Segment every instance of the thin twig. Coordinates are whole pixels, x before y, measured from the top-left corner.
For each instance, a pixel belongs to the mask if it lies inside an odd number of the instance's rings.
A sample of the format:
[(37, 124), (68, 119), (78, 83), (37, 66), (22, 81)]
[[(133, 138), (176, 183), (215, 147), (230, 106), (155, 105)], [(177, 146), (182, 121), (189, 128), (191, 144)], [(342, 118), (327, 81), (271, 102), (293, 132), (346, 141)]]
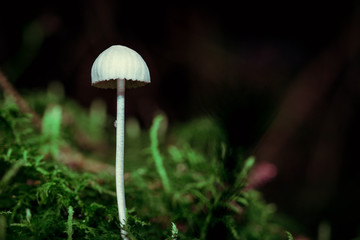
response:
[(0, 71), (0, 85), (3, 89), (5, 93), (12, 97), (17, 105), (21, 111), (27, 114), (31, 114), (33, 123), (37, 129), (41, 129), (41, 119), (39, 115), (31, 109), (31, 108), (28, 104), (16, 90), (13, 86), (8, 80), (6, 76), (4, 75), (2, 71)]
[(261, 161), (265, 161), (274, 162), (281, 150), (289, 140), (310, 115), (314, 112), (331, 88), (341, 72), (360, 52), (360, 35), (359, 31), (360, 21), (359, 9), (355, 11), (350, 23), (335, 42), (328, 47), (325, 51), (312, 60), (302, 71), (297, 77), (289, 88), (280, 107), (277, 115), (270, 126), (268, 130), (263, 136), (255, 150), (257, 158)]
[[(113, 175), (115, 171), (113, 166), (108, 164), (97, 161), (84, 156), (83, 154), (68, 145), (63, 145), (60, 149), (59, 160), (68, 166), (74, 169), (97, 173), (100, 172), (104, 172)], [(27, 102), (14, 87), (0, 69), (0, 86), (4, 91), (7, 94), (13, 98), (16, 104), (22, 112), (32, 115), (32, 121), (37, 130), (41, 131), (41, 126), (42, 120), (40, 116), (29, 106)]]

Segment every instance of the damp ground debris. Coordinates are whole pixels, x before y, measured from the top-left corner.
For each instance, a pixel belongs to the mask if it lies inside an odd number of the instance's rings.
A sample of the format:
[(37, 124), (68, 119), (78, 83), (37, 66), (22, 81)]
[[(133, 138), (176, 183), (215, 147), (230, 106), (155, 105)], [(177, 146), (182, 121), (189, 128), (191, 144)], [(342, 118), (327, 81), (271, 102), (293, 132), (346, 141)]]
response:
[[(11, 96), (0, 94), (0, 240), (25, 239), (39, 240), (44, 239), (120, 239), (119, 221), (117, 212), (114, 173), (114, 119), (103, 110), (103, 103), (96, 99), (89, 109), (85, 109), (62, 95), (56, 94), (50, 87), (48, 91), (27, 94), (25, 99), (40, 118), (40, 129), (33, 121), (33, 115), (22, 111)], [(290, 233), (295, 227), (277, 214), (276, 206), (265, 201), (260, 192), (252, 188), (247, 188), (249, 174), (256, 160), (253, 156), (244, 156), (228, 146), (225, 135), (216, 122), (208, 118), (199, 118), (188, 122), (167, 126), (166, 115), (156, 115), (151, 129), (141, 129), (135, 119), (129, 119), (126, 129), (125, 154), (125, 186), (128, 216), (126, 228), (128, 239), (213, 239), (219, 235), (223, 239), (260, 239), (264, 240), (293, 239)], [(229, 168), (227, 159), (236, 159), (236, 165)]]

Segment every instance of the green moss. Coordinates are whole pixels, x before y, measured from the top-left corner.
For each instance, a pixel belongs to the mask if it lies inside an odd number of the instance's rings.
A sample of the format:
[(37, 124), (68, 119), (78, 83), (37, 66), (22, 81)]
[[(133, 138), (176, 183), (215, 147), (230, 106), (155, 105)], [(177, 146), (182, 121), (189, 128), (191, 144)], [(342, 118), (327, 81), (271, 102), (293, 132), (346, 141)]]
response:
[[(189, 123), (171, 127), (159, 137), (163, 116), (159, 116), (154, 119), (154, 124), (150, 130), (143, 130), (126, 138), (125, 169), (126, 173), (125, 186), (128, 215), (126, 230), (130, 239), (212, 239), (215, 235), (225, 239), (291, 239), (277, 220), (276, 208), (263, 200), (260, 193), (254, 190), (245, 190), (248, 174), (255, 161), (253, 157), (244, 157), (236, 155), (227, 145), (222, 131), (215, 122), (209, 119), (196, 119)], [(41, 132), (32, 125), (29, 116), (21, 113), (7, 97), (0, 102), (0, 224), (1, 239), (120, 239), (119, 219), (117, 213), (114, 176), (105, 172), (89, 172), (81, 168), (63, 164), (60, 160), (64, 153), (64, 146), (71, 145), (85, 157), (93, 157), (105, 163), (113, 163), (114, 135), (110, 117), (102, 115), (100, 120), (90, 118), (97, 115), (87, 111), (61, 96), (55, 96), (50, 93), (39, 93), (28, 96), (28, 101), (43, 117), (43, 128)], [(238, 164), (228, 171), (228, 158), (237, 159)], [(86, 135), (86, 126), (95, 126), (102, 128), (89, 132), (90, 136)], [(66, 155), (68, 164), (79, 155)], [(101, 142), (101, 147), (109, 150), (100, 152), (95, 143)], [(96, 140), (95, 136), (103, 136)]]

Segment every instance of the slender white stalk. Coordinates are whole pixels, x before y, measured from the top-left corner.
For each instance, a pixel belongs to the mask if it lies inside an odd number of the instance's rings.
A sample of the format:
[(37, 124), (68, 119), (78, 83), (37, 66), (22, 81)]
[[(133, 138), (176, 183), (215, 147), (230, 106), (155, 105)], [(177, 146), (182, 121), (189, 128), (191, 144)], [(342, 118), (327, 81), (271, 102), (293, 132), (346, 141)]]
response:
[[(125, 79), (117, 79), (117, 112), (116, 135), (116, 165), (115, 169), (116, 177), (116, 188), (117, 200), (119, 215), (119, 220), (123, 228), (126, 223), (126, 206), (125, 202), (124, 179), (124, 132), (125, 122), (124, 118), (125, 100)], [(122, 230), (121, 233), (121, 237), (125, 240), (127, 239), (126, 235), (126, 231)]]

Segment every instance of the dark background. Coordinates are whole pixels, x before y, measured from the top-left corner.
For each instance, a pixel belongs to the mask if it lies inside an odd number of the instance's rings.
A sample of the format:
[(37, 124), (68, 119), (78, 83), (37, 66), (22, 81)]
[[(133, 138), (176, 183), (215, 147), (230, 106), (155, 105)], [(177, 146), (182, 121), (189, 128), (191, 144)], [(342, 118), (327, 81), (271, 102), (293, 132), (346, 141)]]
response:
[(55, 1), (46, 2), (26, 1), (9, 1), (0, 5), (0, 67), (19, 91), (43, 89), (53, 80), (63, 83), (67, 95), (86, 107), (96, 98), (105, 99), (110, 115), (115, 113), (115, 91), (94, 88), (90, 86), (90, 70), (93, 62), (100, 52), (114, 44), (126, 45), (140, 53), (147, 63), (151, 74), (151, 85), (126, 92), (126, 116), (136, 116), (144, 128), (149, 127), (156, 111), (164, 111), (168, 116), (170, 123), (183, 122), (198, 116), (209, 116), (216, 119), (226, 129), (231, 145), (256, 156), (258, 162), (270, 162), (276, 164), (278, 171), (277, 177), (261, 189), (269, 202), (274, 202), (280, 211), (292, 217), (306, 228), (305, 234), (315, 239), (320, 222), (327, 222), (331, 227), (332, 239), (350, 239), (360, 235), (359, 178), (358, 170), (360, 71), (360, 1), (316, 2), (296, 1), (263, 3), (259, 1), (194, 3), (118, 1), (112, 0)]

